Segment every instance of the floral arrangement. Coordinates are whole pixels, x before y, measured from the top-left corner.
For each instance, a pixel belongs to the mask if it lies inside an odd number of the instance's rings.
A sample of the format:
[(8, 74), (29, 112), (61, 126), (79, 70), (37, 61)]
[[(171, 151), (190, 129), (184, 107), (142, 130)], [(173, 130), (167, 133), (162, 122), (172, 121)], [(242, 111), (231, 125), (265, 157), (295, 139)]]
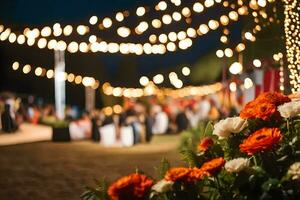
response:
[(164, 158), (158, 171), (158, 176), (156, 180), (138, 171), (122, 178), (113, 183), (107, 188), (104, 181), (99, 182), (97, 188), (90, 188), (82, 195), (82, 199), (115, 200), (163, 200), (232, 199), (300, 199), (300, 121), (299, 117), (300, 111), (300, 102), (294, 102), (288, 97), (278, 93), (263, 93), (254, 100), (248, 103), (242, 110), (239, 117), (235, 117), (224, 119), (213, 125), (209, 123), (199, 136), (196, 143), (194, 137), (190, 140), (185, 140), (181, 148), (182, 157), (187, 162), (188, 166), (172, 167)]

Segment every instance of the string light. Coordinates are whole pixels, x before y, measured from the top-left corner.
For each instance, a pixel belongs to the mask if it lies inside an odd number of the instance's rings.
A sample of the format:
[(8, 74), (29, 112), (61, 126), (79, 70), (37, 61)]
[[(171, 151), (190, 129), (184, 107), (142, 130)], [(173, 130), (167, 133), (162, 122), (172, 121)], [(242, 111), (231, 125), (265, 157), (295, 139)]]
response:
[[(170, 41), (174, 42), (177, 40), (177, 34), (175, 38), (174, 36), (174, 32), (166, 33), (161, 38), (160, 42), (165, 45), (158, 44), (158, 45), (140, 44), (122, 43), (122, 52), (120, 49), (121, 44), (119, 44), (114, 42), (108, 43), (102, 40), (99, 44), (96, 40), (95, 36), (91, 35), (89, 39), (90, 43), (82, 42), (79, 44), (73, 41), (68, 44), (61, 40), (61, 42), (54, 39), (46, 42), (44, 38), (42, 39), (40, 43), (35, 41), (35, 37), (37, 37), (39, 31), (37, 30), (34, 31), (26, 30), (27, 35), (32, 35), (27, 40), (27, 44), (31, 46), (37, 43), (37, 45), (44, 49), (44, 43), (48, 43), (47, 44), (48, 49), (68, 50), (71, 54), (79, 51), (83, 53), (90, 52), (103, 52), (116, 53), (118, 52), (126, 54), (131, 53), (135, 53), (136, 55), (147, 54), (163, 54), (167, 51), (173, 52), (177, 49), (177, 45), (175, 43), (167, 42), (165, 35), (167, 35)], [(184, 50), (192, 46), (193, 42), (191, 39), (205, 34), (209, 32), (210, 28), (212, 30), (218, 29), (220, 23), (216, 20), (211, 20), (208, 22), (208, 26), (205, 24), (201, 24), (197, 30), (191, 27), (190, 27), (185, 31), (179, 31), (178, 33), (180, 40), (178, 44), (179, 49), (183, 49)], [(136, 29), (138, 34), (143, 32), (148, 29), (148, 23), (143, 21)], [(81, 34), (85, 34), (89, 31), (89, 27), (82, 25), (77, 26), (77, 31)], [(124, 28), (119, 30), (119, 35), (127, 36), (130, 30), (129, 28), (123, 27)], [(49, 27), (42, 30), (41, 35), (48, 35), (51, 30), (51, 28), (49, 32)], [(57, 23), (53, 26), (53, 30), (61, 30), (61, 25)], [(20, 37), (20, 44), (24, 38), (18, 36), (17, 42)], [(105, 20), (111, 21), (111, 19), (104, 18), (103, 22), (104, 24)], [(151, 21), (154, 23), (161, 23), (159, 19), (158, 21)], [(2, 32), (0, 37), (6, 39)], [(72, 26), (68, 25), (64, 28), (71, 28)], [(70, 31), (64, 31), (68, 35)], [(134, 46), (136, 48), (130, 48), (126, 48)], [(135, 49), (135, 51), (130, 51), (130, 49)]]
[(284, 29), (285, 27), (286, 49), (286, 55), (288, 64), (288, 68), (290, 73), (289, 77), (290, 79), (290, 83), (292, 87), (292, 92), (295, 93), (300, 91), (300, 36), (300, 23), (299, 12), (300, 2), (296, 0), (284, 0), (285, 6), (284, 4), (285, 9), (284, 14), (285, 14)]

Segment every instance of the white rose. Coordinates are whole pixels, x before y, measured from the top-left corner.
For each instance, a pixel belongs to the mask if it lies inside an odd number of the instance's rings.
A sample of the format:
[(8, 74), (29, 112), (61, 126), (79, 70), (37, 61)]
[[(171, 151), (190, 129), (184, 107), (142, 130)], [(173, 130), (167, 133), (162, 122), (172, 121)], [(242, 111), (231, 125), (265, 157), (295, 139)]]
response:
[(292, 180), (296, 180), (298, 179), (299, 181), (300, 177), (300, 162), (295, 162), (295, 163), (291, 165), (287, 173), (292, 179)]
[(170, 190), (174, 182), (170, 181), (165, 181), (167, 180), (163, 179), (159, 181), (154, 185), (152, 186), (152, 190), (158, 193), (160, 193), (165, 192)]
[(300, 114), (300, 101), (292, 101), (294, 102), (289, 102), (279, 106), (278, 108), (278, 112), (279, 111), (281, 116), (284, 118), (289, 118), (294, 117)]
[(231, 172), (231, 173), (234, 172), (239, 172), (243, 170), (244, 169), (249, 166), (250, 163), (248, 159), (244, 158), (237, 158), (226, 162), (225, 167), (226, 171)]
[(232, 132), (233, 133), (238, 133), (242, 131), (248, 124), (247, 121), (239, 117), (230, 117), (232, 118), (227, 118), (223, 120), (220, 121), (214, 125), (214, 129), (213, 134), (218, 136), (220, 138), (226, 138), (230, 136)]

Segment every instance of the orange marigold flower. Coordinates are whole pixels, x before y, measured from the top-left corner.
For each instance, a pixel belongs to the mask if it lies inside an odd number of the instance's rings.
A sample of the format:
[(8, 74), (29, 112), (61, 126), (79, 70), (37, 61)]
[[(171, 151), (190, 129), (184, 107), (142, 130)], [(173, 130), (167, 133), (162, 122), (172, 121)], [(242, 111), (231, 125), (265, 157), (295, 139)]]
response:
[(210, 176), (210, 173), (207, 172), (200, 168), (201, 169), (197, 168), (193, 168), (190, 172), (189, 176), (189, 180), (192, 181), (199, 181), (204, 179), (205, 177)]
[(275, 106), (279, 106), (280, 105), (291, 101), (291, 99), (289, 97), (277, 92), (272, 92), (274, 93), (269, 92), (265, 92), (265, 93), (260, 94), (257, 98), (258, 101), (262, 102), (266, 102), (274, 104)]
[(270, 149), (281, 140), (282, 136), (280, 130), (277, 128), (263, 128), (258, 130), (251, 135), (246, 139), (244, 140), (242, 144), (239, 145), (241, 151), (248, 154), (248, 155), (252, 155), (258, 152), (264, 151)]
[(274, 115), (277, 111), (276, 106), (274, 104), (266, 103), (262, 103), (258, 104), (254, 110), (254, 113), (255, 117), (263, 120), (267, 120), (271, 117), (270, 116)]
[(240, 113), (240, 117), (244, 119), (251, 119), (258, 118), (263, 120), (267, 120), (272, 116), (279, 116), (279, 114), (276, 107), (284, 103), (291, 101), (289, 97), (286, 96), (276, 92), (274, 93), (267, 92), (261, 94), (254, 100), (246, 104), (245, 106)]
[(197, 168), (193, 168), (177, 167), (178, 168), (173, 168), (169, 169), (164, 178), (165, 180), (174, 182), (178, 182), (180, 181), (186, 183), (190, 183), (190, 182), (203, 180), (206, 176), (210, 176), (210, 174), (206, 171), (202, 169)]
[(210, 137), (206, 137), (204, 138), (203, 138), (199, 144), (198, 143), (197, 149), (199, 152), (203, 152), (207, 151), (207, 149), (211, 147), (214, 143), (213, 139)]
[(221, 169), (224, 165), (226, 161), (225, 162), (224, 158), (220, 157), (218, 158), (216, 158), (206, 162), (202, 165), (200, 169), (209, 173), (214, 173)]
[(149, 192), (153, 184), (153, 180), (142, 174), (135, 173), (127, 176), (125, 176), (119, 179), (111, 185), (108, 189), (108, 194), (112, 200), (120, 200), (125, 199), (140, 200), (145, 199), (145, 195)]
[(182, 167), (178, 167), (176, 168), (172, 168), (168, 170), (164, 178), (166, 179), (164, 180), (176, 182), (177, 181), (188, 181), (190, 172), (191, 172), (191, 169), (189, 168)]

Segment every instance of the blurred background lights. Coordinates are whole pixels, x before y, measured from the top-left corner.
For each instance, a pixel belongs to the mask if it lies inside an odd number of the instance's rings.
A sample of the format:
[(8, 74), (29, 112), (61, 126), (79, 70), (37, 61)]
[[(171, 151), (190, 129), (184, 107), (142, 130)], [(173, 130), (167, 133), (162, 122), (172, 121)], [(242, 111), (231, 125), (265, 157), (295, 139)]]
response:
[(142, 86), (144, 86), (148, 85), (149, 81), (149, 80), (146, 76), (142, 76), (139, 81)]
[(258, 59), (254, 59), (253, 61), (253, 65), (258, 68), (261, 67), (262, 64), (260, 60)]
[(244, 81), (244, 88), (247, 89), (251, 88), (253, 86), (253, 82), (248, 76)]
[(14, 70), (18, 70), (20, 65), (19, 62), (14, 62), (12, 65), (12, 69)]
[(23, 72), (24, 74), (28, 74), (31, 70), (31, 66), (27, 64), (27, 66), (26, 64), (23, 68)]
[(235, 82), (231, 82), (229, 85), (229, 88), (231, 92), (235, 92), (237, 89), (237, 84)]
[(230, 73), (236, 75), (242, 72), (243, 68), (242, 64), (238, 62), (234, 62), (229, 68)]
[(182, 73), (185, 77), (186, 76), (190, 75), (190, 68), (188, 67), (183, 67), (182, 69)]
[(162, 74), (158, 74), (153, 77), (153, 81), (155, 84), (159, 84), (163, 83), (164, 79), (163, 75)]
[(97, 16), (93, 16), (89, 19), (89, 23), (92, 25), (95, 25), (98, 21), (98, 17)]

